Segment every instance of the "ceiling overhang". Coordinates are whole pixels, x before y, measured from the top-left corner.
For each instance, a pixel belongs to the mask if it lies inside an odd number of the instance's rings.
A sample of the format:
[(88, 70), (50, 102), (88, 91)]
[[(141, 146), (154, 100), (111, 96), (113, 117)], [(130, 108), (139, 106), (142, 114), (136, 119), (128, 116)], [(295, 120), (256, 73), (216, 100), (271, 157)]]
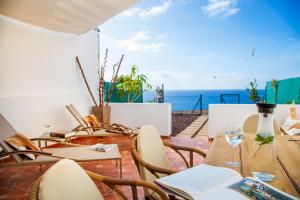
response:
[(109, 19), (125, 10), (132, 5), (140, 1), (141, 0), (0, 0), (0, 14), (26, 23), (59, 32), (81, 34), (86, 32), (102, 24)]

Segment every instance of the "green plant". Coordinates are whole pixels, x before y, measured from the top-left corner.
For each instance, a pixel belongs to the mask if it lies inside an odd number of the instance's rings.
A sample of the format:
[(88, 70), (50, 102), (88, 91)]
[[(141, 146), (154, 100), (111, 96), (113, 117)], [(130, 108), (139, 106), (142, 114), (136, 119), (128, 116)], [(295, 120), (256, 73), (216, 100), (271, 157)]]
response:
[(265, 137), (258, 135), (257, 135), (255, 139), (256, 141), (261, 142), (260, 145), (267, 144), (269, 144), (273, 142), (274, 138), (274, 136)]
[(155, 98), (151, 100), (146, 101), (149, 103), (155, 103), (156, 102)]
[(257, 83), (255, 78), (254, 81), (250, 81), (250, 88), (246, 87), (246, 90), (248, 94), (249, 99), (254, 103), (258, 102), (262, 99), (261, 98), (259, 95), (257, 88)]
[(275, 97), (275, 103), (277, 103), (277, 95), (278, 81), (276, 79), (272, 79), (272, 81), (271, 81), (274, 93)]
[(290, 100), (286, 101), (286, 104), (296, 104), (295, 98), (294, 100)]
[(150, 83), (148, 83), (148, 79), (146, 75), (142, 74), (138, 74), (138, 68), (135, 64), (131, 67), (131, 71), (129, 75), (121, 75), (117, 80), (116, 87), (117, 91), (117, 95), (122, 98), (126, 98), (127, 96), (127, 102), (131, 103), (136, 101), (143, 93), (145, 91), (152, 89), (152, 87)]

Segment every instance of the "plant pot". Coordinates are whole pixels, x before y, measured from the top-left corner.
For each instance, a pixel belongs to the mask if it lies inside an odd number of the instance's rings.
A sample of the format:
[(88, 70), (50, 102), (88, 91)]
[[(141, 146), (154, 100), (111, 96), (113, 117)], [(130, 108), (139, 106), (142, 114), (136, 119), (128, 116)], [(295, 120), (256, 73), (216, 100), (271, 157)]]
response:
[(105, 124), (108, 125), (110, 124), (110, 118), (111, 106), (93, 106), (92, 109), (92, 113), (97, 117), (100, 122)]

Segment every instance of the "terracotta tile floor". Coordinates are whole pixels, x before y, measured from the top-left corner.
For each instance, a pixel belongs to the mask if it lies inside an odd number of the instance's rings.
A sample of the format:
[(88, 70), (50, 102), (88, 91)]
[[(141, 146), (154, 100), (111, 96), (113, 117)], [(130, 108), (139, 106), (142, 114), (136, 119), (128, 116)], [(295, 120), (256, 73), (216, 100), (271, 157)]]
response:
[[(32, 183), (48, 169), (52, 165), (44, 165), (42, 166), (36, 166), (14, 167), (0, 168), (0, 199), (12, 199), (16, 200), (28, 198), (28, 192), (30, 189)], [(120, 137), (100, 138), (81, 138), (74, 141), (77, 143), (90, 145), (98, 143), (117, 143), (122, 156), (123, 166), (123, 179), (139, 179), (139, 175), (136, 168), (130, 152), (130, 148), (131, 138), (127, 136)], [(96, 161), (92, 162), (86, 162), (80, 164), (83, 168), (103, 175), (115, 177), (119, 177), (119, 167), (115, 165), (115, 161)], [(173, 138), (165, 139), (175, 144), (186, 145), (193, 147), (197, 147), (205, 151), (208, 149), (208, 143), (204, 140), (187, 138), (175, 137)], [(172, 168), (177, 169), (184, 169), (185, 164), (177, 154), (170, 149), (166, 148), (169, 161), (170, 161)], [(96, 183), (103, 196), (108, 200), (122, 199), (107, 187), (100, 183)], [(122, 185), (121, 190), (131, 198), (131, 189)], [(199, 156), (195, 156), (194, 164), (199, 164), (203, 159)], [(143, 190), (139, 188), (139, 198), (143, 200)]]

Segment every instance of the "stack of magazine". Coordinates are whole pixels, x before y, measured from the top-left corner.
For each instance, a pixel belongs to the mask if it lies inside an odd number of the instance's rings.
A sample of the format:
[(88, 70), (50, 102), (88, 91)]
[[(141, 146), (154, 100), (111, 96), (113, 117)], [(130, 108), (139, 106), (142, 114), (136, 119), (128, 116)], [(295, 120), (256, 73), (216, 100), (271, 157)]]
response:
[(243, 178), (240, 174), (233, 170), (226, 168), (216, 167), (203, 164), (198, 166), (185, 170), (169, 176), (164, 177), (155, 181), (158, 185), (170, 194), (172, 194), (183, 197), (184, 199), (195, 200), (221, 200), (245, 200), (249, 199), (258, 200), (292, 200), (299, 199), (281, 191), (259, 180), (251, 178)]

